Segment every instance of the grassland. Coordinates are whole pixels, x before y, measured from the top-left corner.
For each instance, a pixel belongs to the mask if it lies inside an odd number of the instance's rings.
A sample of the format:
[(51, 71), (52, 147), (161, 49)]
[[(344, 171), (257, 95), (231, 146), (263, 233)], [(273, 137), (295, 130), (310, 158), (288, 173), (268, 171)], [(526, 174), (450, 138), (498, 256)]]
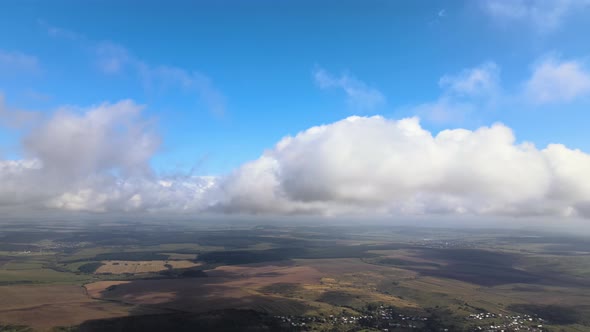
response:
[(501, 230), (481, 232), (460, 230), (378, 226), (361, 228), (338, 226), (289, 226), (245, 225), (238, 229), (201, 229), (192, 225), (180, 224), (172, 229), (149, 224), (143, 226), (118, 224), (95, 226), (90, 225), (60, 224), (48, 229), (44, 226), (16, 225), (1, 228), (0, 243), (0, 325), (22, 329), (49, 330), (60, 326), (64, 329), (103, 330), (110, 326), (143, 326), (148, 322), (177, 318), (195, 326), (208, 326), (229, 312), (238, 317), (256, 317), (260, 328), (288, 328), (274, 321), (273, 316), (290, 317), (307, 323), (306, 327), (289, 325), (292, 330), (345, 330), (374, 329), (384, 323), (372, 320), (345, 325), (336, 323), (328, 317), (367, 316), (390, 307), (397, 314), (428, 318), (428, 324), (421, 322), (420, 329), (439, 331), (444, 327), (455, 331), (469, 331), (477, 326), (464, 318), (481, 312), (508, 315), (531, 315), (545, 318), (543, 331), (590, 331), (590, 242), (587, 238), (523, 232), (522, 236)]
[(124, 306), (119, 304), (93, 300), (86, 295), (84, 290), (81, 286), (67, 285), (18, 285), (14, 286), (0, 286), (0, 321), (5, 325), (26, 325), (35, 330), (48, 330), (56, 326), (67, 326), (76, 325), (92, 319), (103, 319), (115, 317), (128, 316), (133, 308), (132, 306)]

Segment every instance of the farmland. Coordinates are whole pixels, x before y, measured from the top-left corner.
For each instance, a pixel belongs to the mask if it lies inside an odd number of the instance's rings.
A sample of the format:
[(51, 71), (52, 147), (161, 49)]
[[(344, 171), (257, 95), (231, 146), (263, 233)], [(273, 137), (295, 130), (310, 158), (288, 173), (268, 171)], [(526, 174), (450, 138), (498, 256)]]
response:
[(95, 270), (94, 274), (133, 274), (155, 272), (163, 271), (176, 268), (178, 269), (195, 267), (200, 264), (186, 260), (175, 260), (165, 261), (161, 260), (145, 261), (133, 261), (115, 260), (113, 261), (102, 261), (100, 266)]
[(105, 225), (60, 223), (50, 226), (6, 224), (0, 232), (0, 326), (16, 329), (86, 331), (100, 331), (115, 327), (144, 326), (174, 328), (173, 320), (185, 322), (189, 327), (222, 326), (228, 330), (239, 327), (240, 322), (226, 327), (223, 322), (248, 319), (252, 330), (381, 330), (392, 326), (400, 330), (453, 331), (473, 331), (485, 324), (504, 329), (529, 328), (541, 331), (586, 331), (590, 329), (590, 255), (590, 241), (583, 237), (548, 234), (523, 230), (488, 230), (486, 234), (468, 230), (387, 226), (358, 227), (326, 225), (256, 225), (204, 226), (182, 223), (166, 228), (148, 223)]

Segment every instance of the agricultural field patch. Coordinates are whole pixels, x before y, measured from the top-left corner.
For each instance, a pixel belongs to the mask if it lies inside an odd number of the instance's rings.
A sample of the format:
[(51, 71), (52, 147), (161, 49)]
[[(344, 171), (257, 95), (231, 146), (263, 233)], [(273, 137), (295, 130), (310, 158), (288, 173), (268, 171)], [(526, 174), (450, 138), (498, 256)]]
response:
[(112, 261), (102, 261), (100, 266), (93, 272), (96, 274), (121, 274), (128, 273), (130, 274), (156, 272), (163, 271), (174, 268), (179, 269), (184, 269), (198, 266), (201, 264), (186, 260), (172, 260), (166, 261), (162, 260), (150, 261), (124, 261), (114, 260)]
[(125, 316), (129, 314), (132, 307), (119, 304), (93, 300), (88, 297), (82, 287), (66, 285), (45, 285), (41, 286), (33, 285), (16, 285), (14, 286), (0, 286), (0, 325), (24, 325), (37, 330), (48, 330), (54, 326), (75, 325), (90, 319), (96, 319)]

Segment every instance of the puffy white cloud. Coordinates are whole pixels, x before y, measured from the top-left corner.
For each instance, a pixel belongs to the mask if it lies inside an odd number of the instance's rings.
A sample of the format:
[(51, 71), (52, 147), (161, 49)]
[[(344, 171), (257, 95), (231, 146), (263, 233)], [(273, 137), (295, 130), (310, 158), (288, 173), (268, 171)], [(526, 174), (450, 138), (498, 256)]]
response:
[(540, 104), (558, 102), (570, 102), (577, 98), (590, 95), (590, 72), (584, 66), (582, 62), (571, 60), (567, 60), (561, 61), (556, 58), (550, 57), (534, 65), (532, 76), (525, 84), (525, 96), (531, 103)]
[(116, 211), (181, 211), (202, 209), (215, 195), (211, 192), (207, 198), (202, 196), (215, 184), (215, 178), (190, 176), (162, 177), (155, 175), (148, 164), (160, 145), (160, 138), (155, 134), (150, 122), (141, 116), (142, 106), (128, 100), (112, 104), (106, 103), (85, 109), (66, 108), (60, 109), (28, 132), (23, 139), (23, 152), (27, 160), (0, 160), (0, 208), (20, 206), (25, 215), (28, 209), (41, 209), (46, 208), (71, 211), (109, 212)]
[(314, 79), (317, 85), (322, 89), (326, 89), (337, 88), (343, 90), (347, 97), (347, 100), (350, 106), (357, 109), (368, 110), (381, 106), (386, 102), (385, 96), (378, 90), (369, 86), (365, 83), (359, 80), (347, 73), (342, 74), (338, 77), (321, 68), (317, 68), (313, 74)]
[(175, 214), (202, 211), (210, 206), (215, 198), (214, 189), (216, 177), (209, 177), (187, 176), (174, 179), (164, 179), (141, 177), (126, 179), (97, 179), (80, 184), (71, 190), (52, 197), (44, 202), (46, 207), (70, 211), (113, 212), (151, 212)]
[(512, 0), (510, 1), (498, 0), (481, 1), (483, 10), (494, 19), (504, 22), (523, 22), (542, 32), (553, 30), (559, 27), (566, 16), (575, 10), (586, 7), (590, 5), (590, 1), (586, 0)]
[(71, 177), (84, 176), (114, 171), (129, 174), (148, 171), (148, 162), (159, 146), (159, 139), (149, 128), (149, 123), (139, 118), (142, 107), (129, 100), (125, 100), (114, 104), (107, 103), (85, 110), (63, 109), (58, 111), (47, 121), (32, 130), (23, 140), (25, 153), (31, 157), (40, 159), (43, 164), (43, 168), (61, 177)]
[(0, 212), (24, 215), (37, 211), (82, 211), (98, 213), (149, 213), (166, 216), (182, 213), (281, 214), (413, 216), (417, 215), (518, 216), (573, 216), (590, 217), (590, 155), (555, 143), (540, 150), (530, 143), (517, 143), (511, 129), (501, 124), (475, 130), (457, 129), (444, 130), (435, 135), (422, 127), (417, 118), (394, 120), (381, 117), (351, 117), (334, 123), (310, 128), (294, 136), (285, 137), (259, 158), (243, 165), (230, 174), (221, 177), (189, 176), (166, 177), (155, 174), (148, 165), (161, 140), (141, 113), (142, 106), (128, 100), (112, 104), (107, 103), (84, 109), (60, 109), (29, 132), (23, 139), (23, 150), (26, 160), (0, 160)]
[(422, 128), (417, 118), (410, 118), (397, 121), (377, 117), (351, 117), (335, 123), (311, 128), (293, 137), (286, 137), (260, 158), (243, 166), (221, 183), (225, 196), (218, 207), (223, 210), (259, 213), (382, 214), (409, 214), (528, 215), (571, 215), (584, 214), (580, 207), (590, 201), (590, 179), (584, 170), (590, 169), (590, 155), (558, 145), (551, 145), (541, 151), (529, 143), (516, 143), (512, 131), (506, 126), (498, 124), (473, 131), (462, 129), (445, 130), (435, 135)]

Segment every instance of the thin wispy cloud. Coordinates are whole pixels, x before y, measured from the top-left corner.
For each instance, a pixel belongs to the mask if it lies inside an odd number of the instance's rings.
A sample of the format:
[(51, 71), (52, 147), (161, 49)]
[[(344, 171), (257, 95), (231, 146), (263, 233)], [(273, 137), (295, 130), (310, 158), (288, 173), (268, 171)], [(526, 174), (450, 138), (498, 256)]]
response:
[(582, 61), (574, 60), (562, 60), (556, 57), (547, 57), (533, 66), (533, 71), (529, 80), (525, 82), (524, 89), (524, 96), (527, 101), (534, 104), (564, 103), (571, 102), (582, 97), (590, 97), (590, 71)]
[(41, 28), (45, 30), (48, 35), (54, 38), (59, 38), (73, 40), (77, 40), (79, 39), (82, 40), (86, 38), (84, 36), (73, 31), (60, 27), (54, 26), (50, 24), (43, 20), (38, 20), (37, 22)]
[(476, 67), (464, 69), (458, 73), (454, 74), (446, 74), (439, 79), (439, 86), (442, 90), (440, 96), (436, 100), (416, 105), (410, 108), (414, 113), (424, 119), (437, 123), (460, 123), (469, 115), (473, 116), (475, 111), (483, 111), (487, 109), (501, 97), (500, 76), (500, 68), (496, 63), (488, 61)]
[(446, 95), (441, 95), (439, 98), (431, 102), (426, 102), (410, 107), (411, 113), (412, 113), (427, 121), (438, 124), (453, 124), (462, 123), (468, 117), (473, 115), (477, 109), (477, 105), (470, 101), (462, 101)]
[(509, 1), (499, 0), (480, 1), (483, 9), (492, 19), (496, 20), (500, 23), (513, 23), (517, 22), (526, 24), (541, 32), (548, 32), (557, 29), (566, 20), (567, 16), (577, 10), (590, 8), (590, 1), (586, 0), (513, 0)]
[(96, 63), (99, 70), (106, 74), (117, 74), (123, 71), (128, 65), (140, 65), (138, 60), (131, 56), (128, 50), (122, 46), (112, 42), (99, 42), (92, 46), (95, 55), (97, 59)]
[(362, 110), (371, 110), (383, 106), (386, 102), (385, 96), (378, 90), (372, 87), (348, 73), (344, 73), (340, 75), (334, 75), (326, 70), (318, 67), (313, 71), (313, 77), (317, 86), (323, 89), (339, 89), (345, 93), (348, 103), (352, 108)]
[(460, 73), (452, 75), (447, 74), (440, 78), (439, 82), (439, 86), (444, 89), (449, 93), (465, 96), (475, 97), (490, 96), (497, 93), (499, 89), (499, 80), (500, 70), (498, 65), (493, 62), (487, 62), (475, 67), (462, 70)]
[(0, 90), (0, 126), (11, 128), (15, 128), (20, 129), (27, 126), (34, 125), (35, 123), (42, 115), (38, 112), (18, 109), (10, 106), (6, 104), (4, 95)]
[(13, 51), (0, 49), (0, 76), (2, 73), (18, 71), (20, 72), (24, 71), (31, 72), (35, 72), (39, 71), (39, 59), (35, 56), (16, 51)]
[(215, 87), (213, 80), (206, 75), (198, 71), (192, 71), (179, 67), (150, 63), (133, 54), (129, 49), (112, 41), (94, 41), (72, 31), (49, 25), (43, 22), (41, 25), (51, 37), (61, 38), (80, 43), (81, 47), (88, 49), (94, 58), (94, 62), (98, 70), (105, 75), (115, 76), (128, 72), (137, 77), (141, 85), (149, 91), (165, 91), (169, 89), (178, 89), (195, 95), (199, 101), (205, 105), (210, 112), (216, 116), (223, 117), (226, 112), (226, 99), (222, 92)]

